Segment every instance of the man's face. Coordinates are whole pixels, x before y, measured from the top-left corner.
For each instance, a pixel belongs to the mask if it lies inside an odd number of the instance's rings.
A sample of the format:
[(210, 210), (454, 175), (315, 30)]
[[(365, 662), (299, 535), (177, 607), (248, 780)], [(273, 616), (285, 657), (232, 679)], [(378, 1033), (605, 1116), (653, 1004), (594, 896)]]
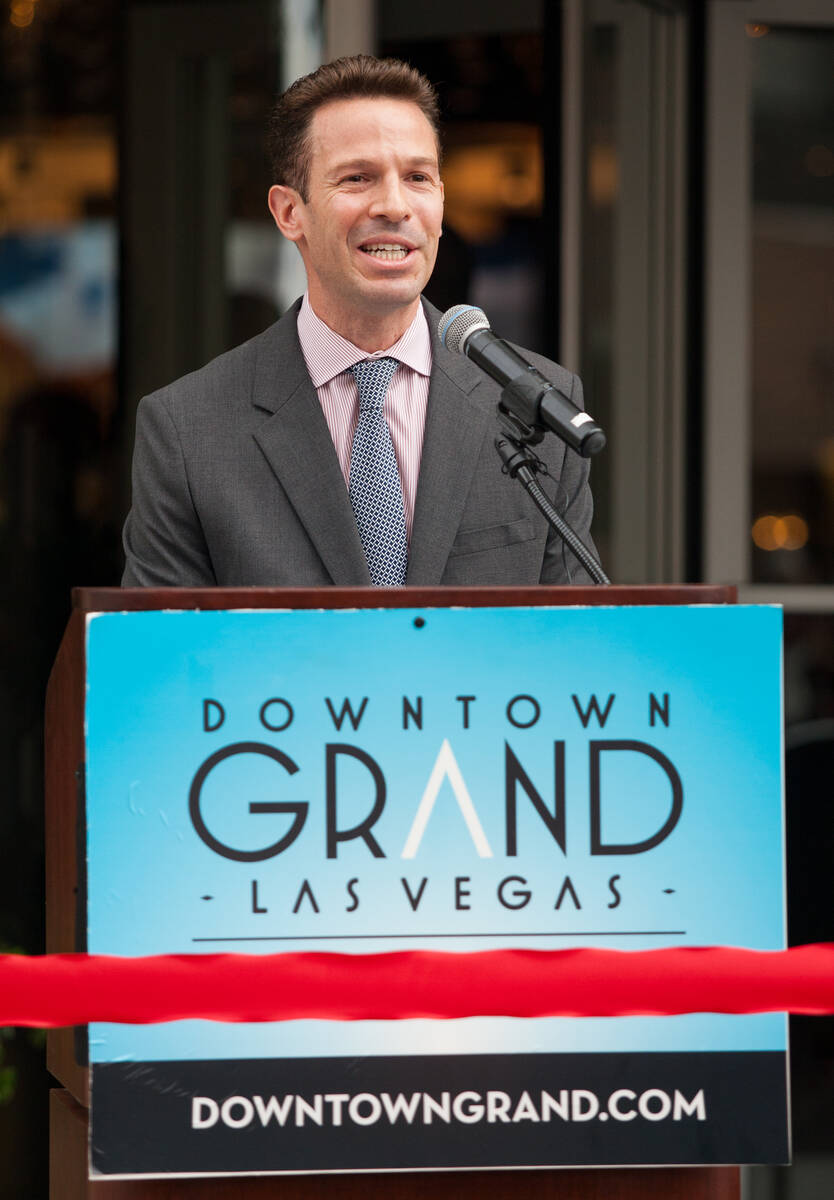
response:
[[(315, 112), (310, 131), (310, 164), (307, 202), (287, 188), (272, 188), (269, 204), (283, 233), (296, 241), (304, 259), (313, 309), (332, 327), (351, 322), (359, 312), (380, 317), (414, 306), (434, 267), (441, 227), (443, 200), (434, 131), (420, 109), (412, 102), (383, 98), (356, 98), (331, 102)], [(291, 207), (286, 194), (296, 197)], [(283, 223), (275, 208), (282, 207)]]

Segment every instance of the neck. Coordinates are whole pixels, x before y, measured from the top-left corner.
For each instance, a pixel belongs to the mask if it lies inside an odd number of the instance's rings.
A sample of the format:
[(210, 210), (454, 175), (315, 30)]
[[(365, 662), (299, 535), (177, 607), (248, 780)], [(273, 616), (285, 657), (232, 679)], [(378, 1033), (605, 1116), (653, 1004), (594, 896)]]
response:
[(370, 354), (382, 350), (387, 350), (404, 334), (414, 320), (420, 304), (419, 298), (404, 308), (382, 313), (365, 311), (345, 312), (329, 306), (324, 298), (315, 296), (310, 293), (310, 303), (317, 316), (331, 329), (360, 349)]

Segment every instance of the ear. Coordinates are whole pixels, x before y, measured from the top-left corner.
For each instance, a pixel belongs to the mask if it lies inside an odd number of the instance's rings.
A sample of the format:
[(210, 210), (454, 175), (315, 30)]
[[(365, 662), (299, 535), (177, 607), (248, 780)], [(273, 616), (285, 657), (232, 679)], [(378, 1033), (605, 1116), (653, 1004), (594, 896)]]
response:
[(276, 225), (282, 234), (291, 241), (296, 242), (300, 241), (303, 236), (303, 228), (302, 215), (304, 203), (299, 193), (294, 189), (285, 185), (274, 185), (269, 189), (268, 198), (268, 206)]

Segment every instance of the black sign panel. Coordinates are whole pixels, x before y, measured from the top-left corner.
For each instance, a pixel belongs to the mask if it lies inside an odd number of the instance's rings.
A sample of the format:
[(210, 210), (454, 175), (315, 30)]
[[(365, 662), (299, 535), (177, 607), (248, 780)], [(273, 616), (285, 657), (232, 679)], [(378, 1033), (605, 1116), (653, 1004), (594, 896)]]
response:
[(450, 1056), (161, 1062), (96, 1065), (92, 1070), (96, 1125), (91, 1151), (93, 1170), (106, 1175), (339, 1171), (569, 1165), (714, 1164), (762, 1161), (762, 1147), (768, 1147), (767, 1162), (788, 1159), (785, 1057), (780, 1052)]

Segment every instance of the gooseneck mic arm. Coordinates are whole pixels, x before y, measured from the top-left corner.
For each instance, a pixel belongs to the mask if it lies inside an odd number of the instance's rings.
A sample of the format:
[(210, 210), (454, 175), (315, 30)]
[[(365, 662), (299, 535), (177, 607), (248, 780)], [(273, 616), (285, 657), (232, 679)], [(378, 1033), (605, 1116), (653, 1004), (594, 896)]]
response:
[(597, 585), (611, 583), (598, 560), (553, 506), (538, 483), (536, 473), (547, 474), (547, 467), (530, 449), (549, 431), (554, 432), (582, 457), (589, 457), (605, 447), (606, 436), (589, 415), (578, 407), (508, 344), (494, 335), (482, 310), (470, 305), (458, 305), (444, 313), (437, 328), (440, 340), (449, 349), (464, 353), (503, 387), (497, 413), (504, 433), (493, 442), (503, 462), (503, 472), (519, 480), (535, 504)]
[(585, 569), (595, 584), (602, 585), (610, 584), (610, 580), (599, 562), (571, 527), (553, 506), (536, 479), (536, 472), (544, 466), (526, 445), (520, 442), (508, 432), (504, 437), (496, 437), (494, 444), (504, 464), (504, 470), (512, 478), (517, 478), (538, 508)]

